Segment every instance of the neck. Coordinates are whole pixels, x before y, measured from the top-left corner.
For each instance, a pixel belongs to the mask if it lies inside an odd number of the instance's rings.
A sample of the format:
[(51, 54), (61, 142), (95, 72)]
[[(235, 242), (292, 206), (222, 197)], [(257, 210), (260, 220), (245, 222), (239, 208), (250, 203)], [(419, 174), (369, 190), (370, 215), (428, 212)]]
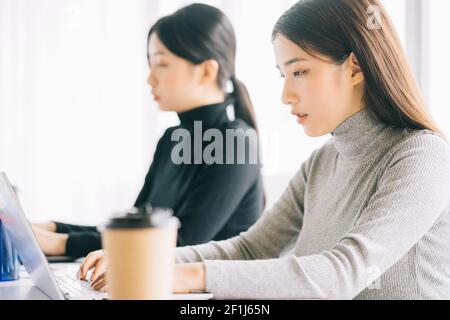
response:
[(333, 132), (334, 140), (334, 144), (338, 152), (344, 157), (350, 159), (364, 158), (365, 154), (375, 147), (375, 144), (382, 143), (383, 141), (380, 142), (380, 137), (385, 129), (387, 127), (373, 115), (367, 107), (351, 116), (346, 120)]
[(224, 103), (225, 99), (225, 93), (219, 90), (210, 90), (202, 92), (198, 97), (197, 97), (191, 100), (188, 105), (184, 108), (182, 112), (190, 111), (204, 106)]

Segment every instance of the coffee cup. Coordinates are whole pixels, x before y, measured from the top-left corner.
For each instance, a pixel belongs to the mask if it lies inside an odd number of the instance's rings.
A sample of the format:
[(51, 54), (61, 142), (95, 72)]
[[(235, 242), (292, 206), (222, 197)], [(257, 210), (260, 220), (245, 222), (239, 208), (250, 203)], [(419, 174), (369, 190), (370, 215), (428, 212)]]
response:
[(171, 298), (173, 286), (173, 275), (175, 262), (174, 253), (176, 246), (177, 232), (180, 224), (178, 220), (170, 209), (157, 208), (153, 209), (148, 207), (139, 209), (134, 209), (113, 217), (103, 229), (102, 234), (102, 241), (108, 263), (107, 278), (107, 289), (112, 299), (125, 300), (163, 300)]

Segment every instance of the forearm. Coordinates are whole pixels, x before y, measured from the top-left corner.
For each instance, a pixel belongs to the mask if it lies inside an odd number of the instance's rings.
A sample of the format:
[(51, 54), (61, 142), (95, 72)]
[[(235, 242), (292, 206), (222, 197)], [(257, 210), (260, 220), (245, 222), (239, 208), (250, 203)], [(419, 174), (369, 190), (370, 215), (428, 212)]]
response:
[(64, 255), (66, 252), (66, 247), (69, 236), (68, 234), (57, 234), (53, 232), (46, 230), (40, 228), (36, 226), (33, 226), (33, 231), (40, 246), (44, 253), (48, 256), (53, 256)]
[(203, 245), (181, 247), (177, 248), (175, 254), (177, 264), (178, 263), (187, 263), (202, 262), (206, 260), (249, 260), (253, 258), (244, 249), (243, 251), (241, 243), (243, 240), (239, 236), (228, 240), (217, 242), (213, 241)]
[(242, 233), (238, 236), (227, 240), (216, 242), (212, 241), (207, 244), (177, 248), (176, 253), (176, 260), (178, 263), (197, 262), (208, 260), (256, 260), (276, 258), (279, 257), (281, 251), (294, 240), (296, 239), (301, 228), (302, 223), (301, 218), (301, 210), (292, 207), (286, 199), (290, 196), (290, 191), (286, 191), (285, 196), (272, 209), (268, 211), (247, 231)]
[(181, 264), (175, 265), (174, 278), (174, 293), (190, 293), (196, 291), (200, 292), (205, 290), (205, 271), (203, 263), (190, 263), (188, 264)]
[(41, 229), (46, 230), (50, 232), (56, 232), (57, 230), (57, 226), (55, 222), (48, 222), (46, 223), (34, 223), (33, 226), (34, 226)]

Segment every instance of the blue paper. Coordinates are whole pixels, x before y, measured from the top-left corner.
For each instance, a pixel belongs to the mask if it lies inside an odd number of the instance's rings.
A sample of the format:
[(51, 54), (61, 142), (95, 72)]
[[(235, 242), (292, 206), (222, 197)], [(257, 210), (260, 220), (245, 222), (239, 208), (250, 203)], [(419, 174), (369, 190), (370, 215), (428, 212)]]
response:
[(5, 229), (0, 219), (0, 281), (8, 281), (17, 280), (19, 277), (19, 262), (17, 254)]

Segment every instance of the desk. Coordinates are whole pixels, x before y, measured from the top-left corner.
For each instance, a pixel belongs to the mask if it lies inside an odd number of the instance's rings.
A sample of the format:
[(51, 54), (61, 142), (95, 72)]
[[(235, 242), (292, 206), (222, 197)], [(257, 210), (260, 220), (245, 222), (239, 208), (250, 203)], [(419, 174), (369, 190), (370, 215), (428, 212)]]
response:
[[(15, 281), (4, 282), (0, 282), (0, 300), (50, 300), (48, 296), (46, 295), (40, 290), (33, 285), (26, 270), (22, 266), (20, 270), (20, 279)], [(174, 294), (172, 297), (173, 300), (208, 300), (213, 298), (212, 294), (206, 294), (201, 293), (197, 294)], [(78, 263), (58, 263), (56, 264), (51, 264), (52, 269), (61, 267), (63, 268), (72, 266), (76, 264), (79, 265)]]
[(0, 282), (0, 300), (49, 300), (49, 297), (47, 296), (40, 290), (33, 285), (27, 273), (23, 267), (21, 267), (20, 274), (20, 279), (15, 281)]

